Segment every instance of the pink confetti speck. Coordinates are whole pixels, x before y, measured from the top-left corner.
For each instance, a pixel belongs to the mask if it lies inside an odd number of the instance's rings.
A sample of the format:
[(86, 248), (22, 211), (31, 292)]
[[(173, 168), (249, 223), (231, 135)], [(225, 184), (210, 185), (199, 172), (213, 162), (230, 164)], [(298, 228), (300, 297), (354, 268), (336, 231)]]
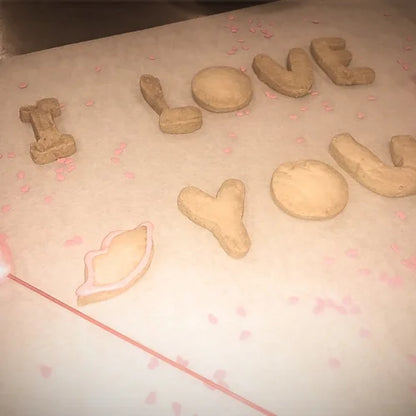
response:
[(371, 331), (365, 328), (361, 328), (359, 331), (359, 336), (363, 338), (369, 338), (371, 334)]
[(312, 96), (317, 96), (319, 93), (317, 91), (313, 91), (309, 94)]
[(239, 38), (241, 39), (237, 39), (237, 42), (242, 43), (246, 42), (244, 41), (246, 40)]
[(247, 116), (248, 115), (250, 114), (250, 110), (249, 109), (245, 109), (244, 112)]
[(155, 403), (157, 399), (157, 395), (156, 392), (150, 392), (146, 398), (145, 401), (146, 404), (153, 404)]
[(296, 141), (299, 145), (300, 144), (305, 142), (305, 139), (302, 137), (298, 137), (297, 139), (296, 137)]
[(55, 169), (55, 172), (58, 173), (64, 173), (64, 167), (59, 167)]
[(7, 157), (10, 159), (12, 159), (16, 157), (16, 154), (13, 152), (9, 152), (8, 154), (7, 152)]
[(341, 366), (341, 362), (338, 359), (334, 358), (330, 358), (328, 361), (329, 366), (334, 369), (336, 369), (340, 367)]
[(241, 66), (240, 69), (242, 72), (246, 72), (246, 67), (245, 66)]
[(412, 354), (408, 354), (407, 359), (408, 357), (408, 359), (412, 364), (416, 365), (416, 355)]
[(264, 35), (264, 38), (268, 39), (274, 36), (272, 33), (268, 33)]
[(182, 407), (180, 403), (176, 402), (173, 402), (172, 404), (172, 408), (174, 415), (175, 416), (180, 416), (181, 414)]
[(65, 107), (65, 104), (61, 102), (60, 101), (59, 106), (61, 109)]
[(90, 100), (86, 102), (85, 105), (89, 107), (94, 105), (94, 101), (92, 100)]
[(147, 57), (149, 58), (147, 59), (151, 60), (155, 60), (156, 59), (154, 55), (151, 55)]
[(124, 174), (127, 179), (133, 179), (135, 178), (135, 174), (131, 172), (125, 172)]
[(231, 138), (237, 138), (238, 137), (236, 133), (232, 132), (231, 132), (227, 135)]
[(251, 334), (251, 332), (247, 330), (242, 330), (244, 331), (241, 331), (239, 338), (241, 340), (245, 340), (249, 338), (250, 338)]
[(236, 313), (240, 316), (245, 317), (246, 315), (246, 311), (244, 307), (240, 306), (238, 308), (237, 306)]
[(210, 313), (208, 316), (208, 319), (211, 324), (217, 324), (218, 322), (218, 320), (215, 315), (214, 315)]
[(232, 15), (230, 15), (229, 17), (228, 15), (228, 20), (233, 20), (236, 18)]
[(392, 244), (391, 247), (392, 250), (397, 253), (399, 252), (399, 248), (396, 244)]
[(82, 244), (83, 242), (82, 238), (79, 236), (74, 236), (73, 238), (65, 241), (64, 245), (67, 247), (78, 245)]
[(365, 118), (365, 114), (361, 112), (358, 112), (357, 114), (357, 118), (360, 119), (361, 119)]
[(67, 158), (59, 158), (55, 161), (59, 164), (64, 164), (66, 159)]
[(75, 168), (75, 166), (73, 165), (68, 165), (66, 169), (67, 172), (72, 172)]
[(233, 45), (231, 49), (236, 52), (237, 50), (238, 52), (238, 46), (234, 45)]
[(102, 68), (102, 67), (98, 65), (97, 66), (96, 65), (94, 69), (95, 71), (96, 72), (101, 72)]
[(226, 148), (224, 148), (224, 153), (229, 154), (232, 152), (232, 149), (228, 147)]
[(403, 285), (403, 279), (399, 276), (395, 276), (391, 277), (384, 273), (380, 276), (380, 280), (387, 284), (389, 286), (393, 288), (395, 288)]
[(402, 220), (406, 219), (406, 215), (405, 213), (401, 211), (397, 211), (396, 214), (397, 217)]
[(158, 367), (159, 365), (159, 360), (157, 358), (153, 357), (152, 357), (149, 362), (147, 367), (151, 370), (152, 370)]
[(234, 55), (236, 52), (237, 51), (231, 50), (230, 50), (226, 52), (228, 55)]
[(120, 142), (119, 148), (121, 149), (125, 149), (127, 146), (127, 144), (123, 142), (121, 144)]
[(29, 191), (30, 189), (31, 188), (27, 185), (25, 185), (21, 187), (20, 190), (22, 193), (25, 193)]
[(179, 364), (185, 367), (187, 367), (189, 365), (189, 361), (184, 359), (181, 356), (177, 356), (176, 361)]
[(44, 202), (47, 204), (51, 203), (53, 198), (51, 197), (53, 196), (47, 196), (44, 198)]
[(25, 176), (25, 172), (21, 171), (19, 171), (16, 176), (17, 176), (18, 179), (23, 179)]
[(403, 259), (402, 262), (402, 264), (411, 270), (416, 271), (416, 256), (412, 256), (407, 259)]
[(288, 302), (292, 305), (294, 305), (298, 303), (299, 302), (299, 298), (296, 296), (291, 296), (288, 298)]
[(265, 91), (266, 98), (267, 97), (271, 99), (275, 99), (277, 98), (277, 94), (272, 93), (269, 91)]
[(315, 24), (319, 24), (321, 22), (318, 20), (311, 20), (311, 23)]
[(407, 45), (402, 48), (406, 51), (408, 51), (412, 50), (412, 47), (408, 45)]
[(297, 120), (298, 118), (299, 117), (295, 114), (292, 114), (288, 117), (293, 120)]
[(122, 154), (123, 153), (123, 149), (119, 148), (115, 150), (114, 149), (114, 154), (117, 155), (117, 156)]
[(52, 368), (50, 366), (44, 365), (40, 365), (39, 370), (40, 368), (40, 372), (42, 376), (42, 377), (46, 379), (50, 377), (52, 373)]
[(240, 116), (244, 116), (244, 112), (242, 111), (238, 111), (237, 113), (236, 111), (236, 115), (242, 117)]
[(120, 161), (121, 160), (117, 157), (112, 157), (111, 160), (114, 164), (118, 164)]
[(240, 48), (243, 50), (249, 50), (250, 48), (246, 45), (244, 45)]
[(308, 109), (308, 107), (306, 106), (302, 106), (300, 109), (300, 111), (307, 111)]
[(251, 33), (255, 33), (256, 31), (257, 30), (253, 27), (250, 27), (249, 30)]
[(232, 33), (237, 33), (239, 29), (238, 27), (232, 27), (231, 30)]
[(56, 180), (59, 181), (64, 181), (65, 179), (65, 177), (63, 173), (56, 173)]
[(22, 82), (19, 84), (19, 88), (22, 89), (24, 89), (28, 87), (28, 84), (26, 82)]
[(1, 211), (4, 213), (6, 213), (10, 211), (11, 207), (10, 205), (4, 205), (1, 207)]
[(359, 257), (358, 256), (358, 250), (356, 249), (348, 249), (345, 253), (348, 257), (355, 258)]
[(72, 163), (74, 162), (73, 158), (65, 158), (64, 163), (65, 164), (67, 165)]
[(375, 96), (371, 95), (367, 97), (367, 100), (370, 101), (375, 101), (377, 98)]
[(333, 107), (328, 105), (329, 106), (324, 106), (324, 110), (328, 112), (333, 111)]

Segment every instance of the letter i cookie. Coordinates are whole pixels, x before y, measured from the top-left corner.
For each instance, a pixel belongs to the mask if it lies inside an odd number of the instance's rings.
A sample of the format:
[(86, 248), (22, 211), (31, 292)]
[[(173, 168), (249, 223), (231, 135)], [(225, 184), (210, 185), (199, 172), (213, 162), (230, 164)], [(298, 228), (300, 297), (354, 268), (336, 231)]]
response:
[(235, 179), (228, 179), (221, 186), (215, 198), (200, 189), (192, 186), (183, 188), (179, 195), (177, 201), (179, 210), (193, 222), (211, 231), (227, 254), (234, 258), (240, 258), (246, 255), (250, 248), (251, 244), (247, 231), (242, 220), (244, 208), (245, 188), (242, 181)]

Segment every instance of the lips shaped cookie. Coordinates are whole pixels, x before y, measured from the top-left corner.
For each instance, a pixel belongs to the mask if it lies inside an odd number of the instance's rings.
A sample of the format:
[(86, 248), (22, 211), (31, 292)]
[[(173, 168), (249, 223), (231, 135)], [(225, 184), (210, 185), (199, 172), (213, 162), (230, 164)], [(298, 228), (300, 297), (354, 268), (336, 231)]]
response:
[(78, 298), (78, 305), (82, 306), (90, 303), (105, 300), (118, 295), (127, 290), (137, 282), (137, 280), (145, 274), (151, 262), (153, 253), (153, 225), (148, 222), (144, 222), (134, 229), (125, 231), (115, 231), (108, 234), (102, 242), (100, 250), (91, 251), (86, 254), (84, 259), (85, 265), (85, 282), (75, 291)]

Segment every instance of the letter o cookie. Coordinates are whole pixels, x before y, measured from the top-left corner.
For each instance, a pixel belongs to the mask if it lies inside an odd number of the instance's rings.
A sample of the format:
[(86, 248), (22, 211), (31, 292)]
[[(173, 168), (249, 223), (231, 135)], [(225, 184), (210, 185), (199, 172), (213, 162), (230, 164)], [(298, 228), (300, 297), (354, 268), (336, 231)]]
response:
[(279, 166), (273, 174), (271, 182), (271, 196), (276, 205), (288, 214), (298, 218), (313, 220), (319, 220), (331, 218), (339, 214), (345, 207), (348, 201), (348, 186), (346, 181), (342, 175), (336, 170), (330, 166), (322, 162), (313, 160), (302, 160), (298, 161), (285, 163)]
[(221, 66), (216, 67), (210, 67), (203, 69), (196, 74), (192, 80), (191, 86), (193, 98), (197, 104), (208, 111), (217, 112), (228, 112), (240, 109), (248, 105), (252, 97), (252, 85), (249, 77), (241, 71), (233, 67)]

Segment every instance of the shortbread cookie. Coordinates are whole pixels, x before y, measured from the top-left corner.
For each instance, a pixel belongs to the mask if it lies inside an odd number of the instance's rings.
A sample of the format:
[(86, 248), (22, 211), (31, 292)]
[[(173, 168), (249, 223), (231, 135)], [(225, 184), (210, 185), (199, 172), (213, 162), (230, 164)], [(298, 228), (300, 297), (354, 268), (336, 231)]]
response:
[(169, 108), (168, 104), (166, 103), (160, 81), (158, 78), (148, 74), (140, 76), (140, 88), (143, 96), (146, 101), (156, 113), (160, 116), (159, 121), (159, 125), (162, 132), (170, 134), (184, 134), (193, 132), (202, 127), (202, 114), (200, 109), (193, 106), (189, 106), (173, 108)]
[(366, 67), (362, 67), (348, 68), (352, 59), (352, 55), (350, 51), (346, 49), (346, 43), (343, 38), (335, 37), (328, 37), (326, 38), (318, 38), (311, 41), (310, 48), (311, 53), (317, 63), (335, 84), (346, 86), (352, 85), (371, 84), (375, 79), (375, 73), (373, 69)]
[(37, 101), (36, 105), (31, 105), (20, 107), (19, 112), (21, 122), (29, 122), (32, 126), (36, 141), (30, 145), (30, 154), (33, 161), (37, 164), (45, 164), (56, 161), (58, 159), (68, 157), (76, 152), (76, 146), (73, 136), (66, 134), (61, 134), (55, 125), (54, 118), (62, 114), (59, 102), (56, 98), (46, 98)]
[[(416, 194), (416, 168), (409, 166), (394, 167), (386, 165), (373, 153), (367, 148), (359, 143), (348, 133), (343, 133), (334, 137), (329, 146), (329, 152), (339, 165), (356, 180), (368, 189), (383, 196), (392, 197), (401, 197)], [(395, 157), (396, 161), (400, 161), (400, 155), (399, 147), (395, 147), (397, 153)], [(405, 160), (402, 154), (402, 160)]]
[(276, 205), (288, 214), (298, 218), (313, 220), (319, 220), (331, 218), (339, 214), (344, 208), (348, 201), (348, 186), (343, 176), (336, 170), (330, 166), (322, 162), (314, 160), (302, 160), (294, 162), (288, 162), (281, 165), (277, 168), (273, 174), (271, 182), (271, 196)]
[(153, 251), (153, 243), (152, 239), (153, 231), (153, 225), (148, 222), (144, 222), (134, 229), (126, 231), (114, 231), (107, 235), (103, 241), (100, 250), (88, 252), (85, 257), (85, 282), (77, 289), (76, 293), (78, 297), (78, 305), (82, 306), (92, 302), (102, 301), (121, 294), (135, 284), (139, 278), (145, 274), (149, 267), (152, 259)]
[(289, 51), (287, 62), (287, 69), (280, 65), (269, 56), (265, 54), (259, 54), (254, 57), (252, 64), (252, 68), (260, 80), (276, 91), (282, 94), (293, 97), (301, 97), (307, 94), (310, 90), (314, 81), (312, 62), (304, 50), (300, 48), (294, 48)]
[(252, 97), (252, 85), (249, 77), (241, 71), (232, 67), (222, 66), (216, 67), (209, 67), (200, 71), (194, 76), (191, 86), (194, 99), (201, 107), (209, 111), (216, 112), (228, 112), (240, 109), (248, 105)]
[(251, 245), (250, 239), (242, 220), (244, 209), (245, 188), (243, 182), (235, 179), (229, 179), (224, 182), (215, 197), (212, 196), (193, 186), (184, 188), (179, 194), (177, 202), (179, 210), (192, 221), (212, 232), (228, 255), (235, 258), (240, 258), (246, 255)]
[(412, 167), (416, 169), (416, 140), (412, 136), (408, 135), (398, 135), (392, 137), (390, 143), (390, 151), (392, 159), (394, 165), (400, 167), (405, 166)]

